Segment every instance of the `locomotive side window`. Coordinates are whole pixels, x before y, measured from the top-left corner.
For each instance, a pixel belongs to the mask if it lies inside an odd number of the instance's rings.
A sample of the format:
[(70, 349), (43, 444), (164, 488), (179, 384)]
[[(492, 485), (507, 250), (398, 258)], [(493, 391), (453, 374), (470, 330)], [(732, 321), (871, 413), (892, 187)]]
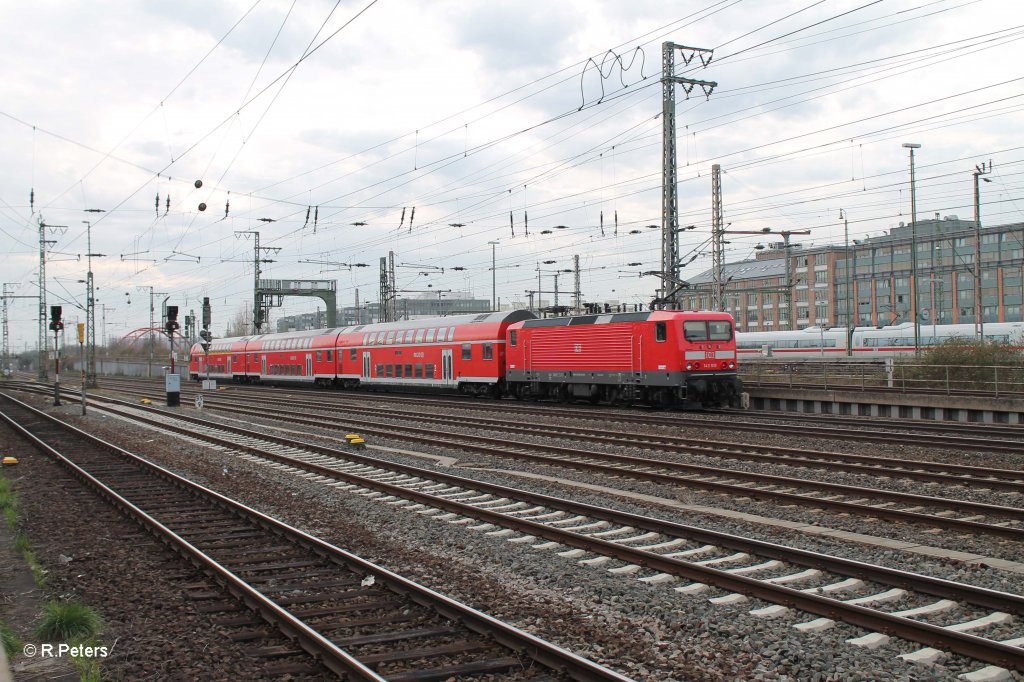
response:
[(708, 336), (707, 325), (705, 321), (701, 320), (689, 320), (683, 322), (684, 332), (684, 338), (688, 341), (708, 341)]
[(461, 347), (461, 358), (464, 360), (472, 360), (472, 345), (467, 343), (463, 343)]
[(709, 334), (709, 339), (713, 341), (727, 341), (732, 339), (733, 331), (731, 322), (727, 320), (712, 320), (708, 322)]
[(658, 342), (662, 342), (666, 341), (667, 335), (667, 328), (665, 322), (655, 322), (655, 340)]
[(519, 330), (511, 330), (510, 333), (510, 342), (511, 346), (515, 347), (517, 344), (517, 331)]
[(484, 343), (483, 346), (483, 360), (493, 360), (493, 343)]

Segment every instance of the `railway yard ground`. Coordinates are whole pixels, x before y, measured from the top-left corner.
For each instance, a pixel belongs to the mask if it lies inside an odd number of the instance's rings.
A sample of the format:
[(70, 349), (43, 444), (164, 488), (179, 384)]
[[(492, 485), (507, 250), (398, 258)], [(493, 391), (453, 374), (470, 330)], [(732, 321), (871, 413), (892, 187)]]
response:
[[(17, 554), (0, 554), (11, 567), (28, 547), (38, 568), (4, 585), (0, 616), (23, 644), (10, 656), (15, 679), (157, 679), (290, 680), (331, 678), (409, 680), (892, 680), (1024, 680), (1024, 425), (906, 423), (897, 419), (725, 412), (707, 413), (241, 386), (203, 392), (185, 385), (180, 407), (165, 408), (162, 383), (108, 378), (92, 391), (85, 417), (73, 383), (61, 407), (53, 407), (52, 388), (12, 380), (0, 383), (0, 451), (19, 460), (1, 472), (16, 496), (6, 544), (22, 537)], [(49, 659), (40, 670), (38, 613), (49, 600), (83, 603), (98, 612), (103, 627), (91, 640), (106, 656)], [(65, 432), (31, 407), (213, 492), (187, 488), (119, 452)], [(27, 441), (24, 427), (75, 465)], [(157, 534), (169, 527), (190, 549)], [(136, 519), (112, 493), (148, 515)], [(112, 495), (82, 482), (96, 477)], [(196, 553), (215, 559), (220, 570), (202, 563)]]

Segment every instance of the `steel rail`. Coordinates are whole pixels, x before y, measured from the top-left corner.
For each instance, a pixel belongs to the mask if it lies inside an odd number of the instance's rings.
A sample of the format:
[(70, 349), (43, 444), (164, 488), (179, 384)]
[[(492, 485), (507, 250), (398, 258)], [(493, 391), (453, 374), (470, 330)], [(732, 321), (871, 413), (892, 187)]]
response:
[[(586, 682), (633, 682), (629, 678), (434, 591), (241, 503), (194, 482), (29, 406), (1, 392), (1, 396), (53, 424), (70, 431), (80, 438), (116, 453), (182, 487), (211, 499), (243, 516), (255, 519), (260, 525), (276, 530), (349, 566), (373, 576), (397, 593), (402, 594), (477, 632), (491, 636), (500, 643), (522, 653), (552, 669), (563, 672), (574, 679)], [(376, 682), (385, 680), (260, 594), (239, 578), (234, 578), (240, 590), (254, 592), (260, 599), (256, 608), (262, 615), (264, 602), (273, 607), (270, 612), (282, 611), (305, 630), (298, 630), (299, 636), (312, 638), (308, 631), (355, 663), (350, 674), (356, 679)], [(37, 438), (31, 437), (32, 441), (68, 464), (76, 473), (80, 472), (118, 498), (122, 498)], [(178, 536), (180, 543), (191, 548), (190, 554), (219, 566), (218, 574), (234, 575)], [(0, 416), (21, 433), (27, 432), (0, 411)], [(156, 527), (172, 532), (146, 515)], [(363, 676), (361, 670), (366, 670), (370, 676)], [(138, 509), (125, 500), (132, 509)]]
[[(649, 568), (829, 618), (955, 652), (993, 664), (1024, 671), (1024, 649), (934, 625), (708, 567), (560, 529), (435, 496), (275, 453), (261, 448), (167, 424), (158, 425), (162, 428), (179, 431), (225, 447), (246, 451), (305, 470), (484, 521), (493, 522), (535, 536)], [(909, 587), (927, 594), (961, 600), (984, 607), (1024, 615), (1024, 596), (964, 585), (950, 581), (748, 539), (511, 488), (406, 465), (383, 461), (354, 453), (198, 420), (205, 427), (229, 432), (418, 477), (541, 504), (550, 508), (579, 513), (669, 535), (687, 535), (733, 547), (750, 549), (761, 554), (885, 584)], [(178, 420), (183, 416), (167, 414)]]
[[(363, 434), (450, 447), (506, 458), (525, 459), (546, 464), (595, 471), (618, 476), (627, 475), (634, 478), (671, 485), (682, 485), (731, 494), (779, 500), (789, 503), (871, 515), (889, 520), (910, 522), (1024, 540), (1024, 527), (1003, 526), (855, 503), (674, 475), (534, 454), (531, 450), (572, 457), (600, 459), (646, 467), (657, 466), (725, 478), (742, 479), (752, 482), (822, 490), (852, 496), (888, 500), (916, 506), (928, 505), (1024, 520), (1024, 509), (836, 484), (668, 462), (655, 462), (641, 458), (523, 442), (511, 443), (506, 439), (464, 435), (453, 436), (419, 428), (361, 422), (322, 421), (285, 414), (289, 422), (333, 430), (358, 431)], [(266, 412), (254, 414), (251, 410), (209, 403), (211, 407), (248, 416), (267, 416)], [(157, 408), (135, 405), (114, 398), (102, 398), (113, 403), (163, 414), (170, 414)], [(195, 417), (173, 415), (182, 420), (214, 426)], [(237, 427), (216, 425), (221, 429), (245, 432)]]

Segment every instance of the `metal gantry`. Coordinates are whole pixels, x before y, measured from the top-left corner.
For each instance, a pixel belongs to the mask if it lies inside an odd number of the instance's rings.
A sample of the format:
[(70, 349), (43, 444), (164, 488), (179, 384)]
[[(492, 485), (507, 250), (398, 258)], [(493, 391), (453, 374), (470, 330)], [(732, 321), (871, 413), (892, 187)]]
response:
[(681, 85), (687, 97), (696, 85), (700, 87), (708, 98), (718, 83), (675, 76), (675, 55), (678, 50), (686, 67), (697, 57), (705, 68), (712, 60), (713, 50), (679, 45), (667, 41), (662, 44), (662, 116), (663, 126), (662, 233), (661, 284), (658, 299), (662, 307), (674, 309), (679, 307), (678, 288), (672, 283), (680, 281), (680, 271), (678, 237), (678, 210), (675, 105), (676, 86)]
[(722, 277), (724, 258), (724, 232), (721, 179), (721, 166), (715, 163), (712, 167), (712, 245), (713, 270), (712, 310), (719, 311), (725, 311), (724, 290), (724, 283)]

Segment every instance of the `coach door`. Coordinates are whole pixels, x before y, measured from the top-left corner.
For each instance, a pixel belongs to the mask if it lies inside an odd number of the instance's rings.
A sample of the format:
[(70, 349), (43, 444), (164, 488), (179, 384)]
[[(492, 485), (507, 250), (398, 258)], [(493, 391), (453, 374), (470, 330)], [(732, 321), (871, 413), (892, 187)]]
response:
[(450, 384), (453, 379), (453, 353), (452, 349), (442, 349), (442, 379), (444, 384)]
[(261, 376), (267, 376), (267, 360), (266, 355), (261, 355)]
[(362, 372), (361, 376), (365, 379), (369, 379), (371, 375), (371, 353), (368, 351), (364, 351), (362, 354)]
[(232, 357), (234, 356), (228, 355), (227, 358), (227, 366), (226, 364), (227, 372), (228, 376), (232, 376)]
[(305, 358), (306, 362), (306, 376), (313, 377), (313, 363), (312, 354), (306, 354)]

